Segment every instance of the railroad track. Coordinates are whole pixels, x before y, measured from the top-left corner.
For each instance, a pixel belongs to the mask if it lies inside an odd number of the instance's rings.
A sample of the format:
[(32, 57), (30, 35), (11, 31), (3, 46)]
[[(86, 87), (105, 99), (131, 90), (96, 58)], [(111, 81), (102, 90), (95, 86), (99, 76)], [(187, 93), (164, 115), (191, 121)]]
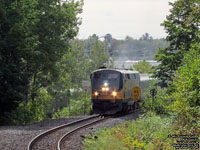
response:
[[(79, 130), (87, 127), (94, 124), (102, 121), (111, 117), (101, 117), (100, 115), (96, 115), (83, 119), (82, 119), (69, 123), (59, 126), (56, 127), (46, 131), (38, 135), (31, 140), (28, 145), (27, 150), (42, 149), (56, 149), (60, 150), (64, 141), (73, 133)], [(59, 136), (64, 135), (61, 137)], [(75, 126), (76, 128), (73, 127)], [(54, 138), (56, 137), (57, 139)], [(83, 123), (85, 124), (82, 124)]]
[(57, 144), (57, 150), (61, 150), (66, 148), (62, 148), (62, 144), (64, 147), (65, 141), (67, 141), (67, 140), (73, 133), (85, 128), (87, 128), (87, 127), (103, 121), (111, 117), (104, 117), (106, 118), (101, 118), (92, 122), (85, 124), (72, 130), (61, 137)]
[(127, 115), (132, 114), (139, 111), (139, 109), (136, 109), (138, 110), (134, 110), (126, 113), (121, 113), (110, 116), (103, 116), (103, 118), (101, 118), (92, 122), (85, 124), (72, 130), (61, 137), (57, 144), (57, 150), (63, 150), (70, 149), (69, 144), (70, 146), (69, 142), (70, 144), (70, 140), (71, 140), (74, 138), (70, 139), (74, 132), (77, 132), (88, 127), (89, 126), (91, 126), (95, 124), (106, 120), (112, 118), (119, 118)]

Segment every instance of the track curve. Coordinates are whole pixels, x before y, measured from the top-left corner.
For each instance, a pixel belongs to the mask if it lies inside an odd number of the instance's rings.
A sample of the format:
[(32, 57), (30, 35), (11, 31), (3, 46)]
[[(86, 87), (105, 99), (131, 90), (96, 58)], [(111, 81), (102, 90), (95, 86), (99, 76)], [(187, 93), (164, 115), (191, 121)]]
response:
[(78, 131), (87, 127), (103, 121), (108, 119), (112, 117), (106, 117), (104, 118), (105, 117), (101, 118), (92, 122), (85, 124), (74, 129), (70, 131), (61, 137), (58, 142), (57, 146), (57, 150), (61, 150), (63, 148), (61, 148), (64, 141), (66, 141), (68, 137), (71, 137), (69, 136), (73, 134), (73, 133)]
[(35, 144), (43, 138), (48, 135), (50, 135), (50, 134), (55, 132), (59, 130), (73, 125), (84, 122), (85, 121), (91, 120), (92, 119), (100, 117), (98, 116), (100, 115), (96, 115), (86, 118), (75, 121), (59, 126), (56, 127), (48, 130), (44, 132), (43, 132), (35, 137), (28, 143), (27, 150), (32, 150)]

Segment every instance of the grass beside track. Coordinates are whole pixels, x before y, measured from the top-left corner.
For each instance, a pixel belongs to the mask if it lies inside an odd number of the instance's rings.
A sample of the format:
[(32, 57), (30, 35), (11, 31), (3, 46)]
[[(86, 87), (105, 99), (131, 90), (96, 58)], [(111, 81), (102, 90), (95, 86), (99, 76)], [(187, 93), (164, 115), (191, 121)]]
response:
[(87, 135), (85, 141), (84, 139), (84, 144), (83, 149), (86, 150), (108, 150), (112, 149), (119, 150), (127, 150), (142, 149), (146, 150), (163, 149), (169, 150), (174, 148), (171, 145), (176, 142), (177, 139), (170, 138), (167, 136), (171, 133), (174, 133), (171, 127), (172, 123), (172, 119), (170, 118), (157, 116), (153, 115), (154, 116), (146, 117), (141, 117), (141, 118), (134, 121), (129, 121), (110, 129), (106, 128), (97, 132), (93, 135)]

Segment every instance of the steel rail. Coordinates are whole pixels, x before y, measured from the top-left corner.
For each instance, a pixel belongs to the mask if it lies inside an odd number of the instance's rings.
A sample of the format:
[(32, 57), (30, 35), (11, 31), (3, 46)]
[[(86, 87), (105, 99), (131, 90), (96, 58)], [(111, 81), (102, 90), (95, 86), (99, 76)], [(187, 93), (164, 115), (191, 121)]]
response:
[(78, 120), (65, 124), (55, 127), (43, 132), (40, 134), (36, 136), (28, 143), (27, 150), (31, 150), (33, 147), (33, 145), (45, 136), (46, 136), (60, 129), (73, 125), (79, 123), (95, 118), (99, 117), (101, 115), (97, 115), (93, 116), (86, 118)]
[(86, 124), (78, 127), (68, 132), (60, 138), (57, 144), (57, 150), (61, 150), (61, 146), (63, 142), (75, 132), (76, 132), (82, 129), (97, 123), (100, 122), (101, 122), (107, 119), (112, 118), (110, 117), (104, 117), (106, 118), (101, 118), (98, 120), (96, 120), (92, 122)]

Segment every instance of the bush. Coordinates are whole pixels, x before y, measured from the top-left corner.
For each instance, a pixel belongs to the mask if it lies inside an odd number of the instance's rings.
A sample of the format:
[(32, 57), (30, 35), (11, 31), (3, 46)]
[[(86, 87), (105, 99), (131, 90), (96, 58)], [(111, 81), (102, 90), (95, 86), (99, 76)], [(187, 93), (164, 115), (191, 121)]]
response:
[[(84, 143), (83, 149), (86, 150), (94, 149), (95, 147), (99, 150), (108, 149), (109, 146), (112, 146), (116, 149), (140, 149), (147, 150), (162, 149), (169, 150), (167, 149), (172, 149), (174, 148), (170, 145), (174, 142), (175, 142), (173, 138), (168, 138), (168, 135), (173, 132), (171, 128), (170, 128), (172, 124), (173, 119), (171, 118), (162, 118), (154, 115), (150, 117), (145, 117), (135, 120), (134, 122), (130, 121), (117, 126), (109, 130), (105, 128), (104, 130), (99, 131), (93, 135), (88, 135), (85, 140)], [(110, 148), (113, 149), (112, 147)]]
[(157, 93), (154, 98), (154, 100), (152, 97), (149, 92), (148, 94), (147, 94), (145, 99), (142, 101), (140, 105), (143, 111), (146, 112), (151, 111), (156, 113), (157, 114), (169, 114), (171, 113), (168, 108), (168, 107), (171, 103), (171, 100), (170, 100), (168, 95), (166, 91), (168, 90), (165, 89), (157, 88), (156, 91), (157, 89)]
[(199, 52), (200, 48), (200, 44), (196, 45), (195, 44), (192, 48), (184, 58), (183, 60), (183, 64), (176, 73), (176, 77), (173, 80), (174, 92), (173, 92), (171, 97), (176, 100), (172, 106), (171, 105), (170, 109), (177, 113), (179, 119), (179, 123), (186, 127), (193, 127), (198, 128), (199, 132), (200, 130), (199, 122), (200, 118), (200, 68), (200, 54)]
[(92, 136), (93, 135), (86, 135), (86, 140), (85, 138), (83, 149), (86, 150), (113, 150), (111, 149), (116, 150), (128, 150), (128, 149), (123, 142), (118, 139), (114, 137), (110, 134), (109, 129), (108, 131), (105, 127), (105, 129), (101, 131), (96, 133), (96, 134)]
[(91, 108), (91, 98), (89, 94), (86, 95), (85, 93), (79, 93), (79, 96), (77, 97), (70, 98), (70, 113), (69, 110), (69, 104), (68, 107), (65, 107), (53, 114), (53, 118), (58, 118), (62, 117), (71, 116), (80, 115), (85, 113), (86, 114), (90, 114), (92, 106)]
[(48, 105), (49, 107), (49, 102), (51, 98), (51, 95), (50, 97), (45, 89), (40, 89), (37, 96), (36, 97), (35, 101), (31, 101), (31, 99), (27, 104), (24, 102), (20, 103), (17, 109), (14, 111), (8, 114), (7, 114), (9, 122), (7, 123), (11, 124), (18, 125), (23, 125), (25, 124), (37, 122), (42, 120), (46, 118), (47, 111)]
[(150, 63), (145, 60), (143, 60), (139, 62), (132, 67), (140, 73), (143, 74), (147, 74), (152, 72), (152, 67)]

